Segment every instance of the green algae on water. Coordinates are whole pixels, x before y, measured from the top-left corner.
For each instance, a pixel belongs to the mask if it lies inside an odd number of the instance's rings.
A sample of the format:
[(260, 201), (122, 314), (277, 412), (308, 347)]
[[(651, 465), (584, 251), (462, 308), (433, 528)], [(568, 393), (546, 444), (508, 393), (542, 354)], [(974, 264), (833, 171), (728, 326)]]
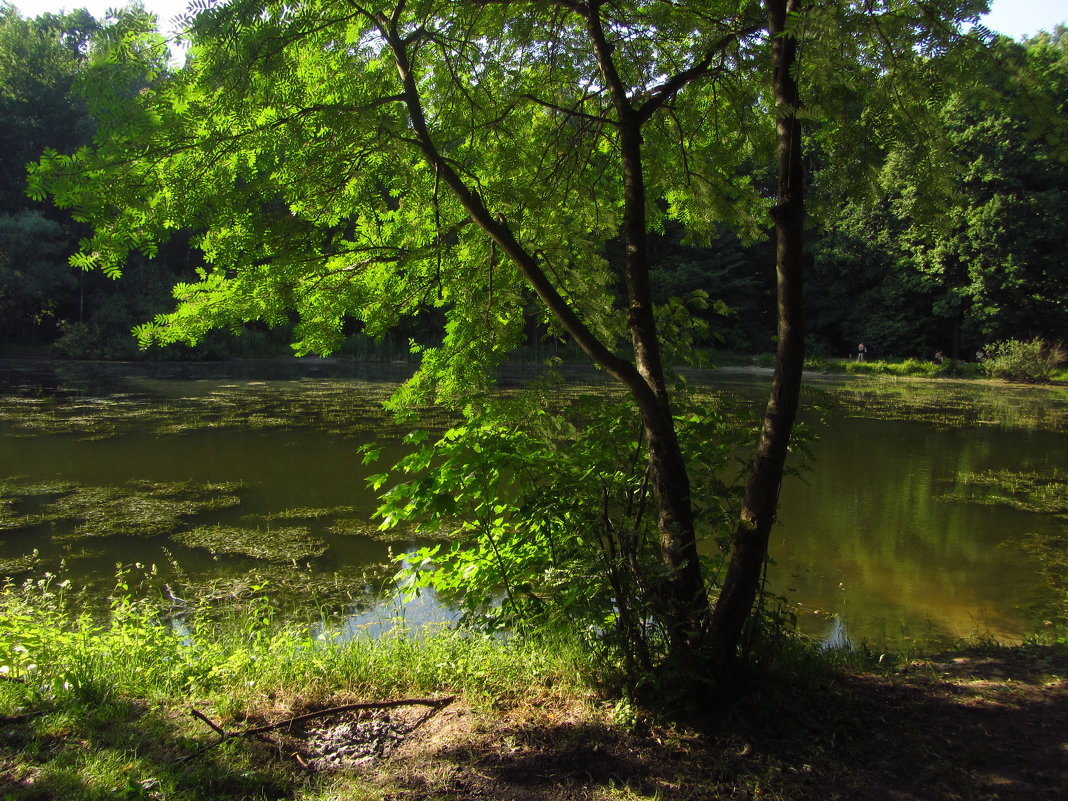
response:
[(30, 528), (47, 522), (47, 517), (36, 511), (56, 498), (73, 492), (78, 485), (67, 481), (39, 481), (31, 482), (21, 477), (12, 477), (0, 483), (0, 532)]
[(185, 526), (190, 518), (208, 511), (240, 505), (239, 484), (222, 484), (186, 482), (157, 483), (135, 480), (124, 486), (108, 487), (71, 485), (49, 503), (43, 504), (39, 512), (27, 520), (27, 524), (70, 522), (75, 524), (69, 536), (91, 536), (95, 537), (119, 535), (151, 537), (170, 534)]
[(327, 549), (326, 543), (311, 535), (306, 527), (274, 528), (249, 528), (233, 526), (216, 525), (199, 527), (176, 534), (174, 540), (189, 547), (203, 548), (214, 554), (236, 554), (273, 562), (296, 562), (322, 555)]
[(357, 507), (347, 506), (337, 507), (302, 507), (292, 508), (257, 516), (249, 516), (249, 519), (259, 519), (270, 523), (328, 519), (358, 512)]
[(10, 579), (33, 572), (39, 568), (41, 560), (36, 550), (28, 554), (16, 557), (0, 558), (0, 578), (6, 579)]
[(1006, 470), (989, 470), (977, 473), (962, 473), (957, 477), (958, 491), (941, 496), (942, 500), (959, 501), (978, 504), (1008, 506), (1019, 510), (1043, 515), (1068, 516), (1068, 475), (1058, 470), (1048, 473), (1023, 472)]

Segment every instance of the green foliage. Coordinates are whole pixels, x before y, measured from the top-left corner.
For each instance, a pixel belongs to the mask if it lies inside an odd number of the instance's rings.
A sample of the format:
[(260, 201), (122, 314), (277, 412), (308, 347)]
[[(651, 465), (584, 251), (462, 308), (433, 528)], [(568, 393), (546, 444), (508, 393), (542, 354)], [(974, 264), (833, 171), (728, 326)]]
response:
[[(502, 626), (521, 631), (559, 631), (577, 627), (589, 643), (605, 648), (636, 678), (663, 657), (665, 616), (657, 597), (666, 572), (661, 560), (641, 422), (631, 408), (612, 395), (568, 398), (566, 408), (559, 408), (560, 398), (545, 390), (513, 397), (472, 400), (466, 408), (466, 421), (435, 438), (418, 431), (407, 438), (416, 449), (386, 472), (368, 479), (381, 493), (382, 528), (414, 522), (431, 537), (445, 535), (456, 543), (430, 545), (397, 557), (402, 566), (397, 579), (410, 596), (429, 586), (460, 606), (467, 622), (492, 629)], [(707, 553), (717, 554), (736, 511), (737, 493), (721, 479), (752, 434), (727, 410), (697, 397), (682, 401), (675, 420), (688, 459), (699, 532)]]
[(194, 605), (177, 610), (141, 585), (135, 573), (122, 570), (109, 604), (92, 616), (70, 583), (49, 575), (23, 584), (0, 585), (0, 712), (5, 724), (5, 769), (11, 777), (33, 776), (33, 784), (9, 783), (3, 789), (18, 798), (109, 799), (174, 799), (327, 798), (328, 779), (308, 785), (307, 774), (237, 743), (214, 747), (216, 733), (188, 714), (191, 705), (232, 731), (247, 728), (260, 716), (275, 717), (283, 704), (314, 709), (347, 701), (462, 694), (471, 705), (491, 707), (512, 699), (565, 697), (570, 703), (589, 695), (590, 658), (567, 641), (535, 642), (520, 637), (502, 638), (434, 627), (415, 634), (400, 623), (380, 637), (325, 628), (283, 627), (276, 622), (263, 584), (255, 586), (255, 595), (221, 619), (210, 607)]
[(21, 18), (13, 6), (5, 4), (0, 7), (0, 141), (5, 142), (0, 158), (0, 214), (14, 214), (28, 210), (25, 195), (25, 164), (38, 157), (46, 147), (69, 150), (86, 142), (92, 129), (85, 108), (73, 89), (77, 72), (87, 53), (89, 39), (100, 26), (84, 9), (63, 15), (47, 14), (32, 20)]
[(982, 364), (982, 368), (985, 373), (994, 377), (1016, 382), (1037, 383), (1050, 381), (1056, 368), (1068, 361), (1068, 351), (1063, 344), (1048, 342), (1038, 337), (1029, 341), (1009, 340), (990, 345), (986, 350)]
[(520, 694), (544, 682), (573, 686), (588, 669), (582, 656), (562, 638), (546, 643), (515, 637), (508, 640), (448, 628), (430, 628), (416, 635), (400, 622), (383, 636), (341, 636), (341, 632), (321, 627), (317, 636), (300, 627), (285, 628), (276, 622), (266, 585), (255, 586), (256, 595), (220, 618), (207, 606), (187, 605), (176, 619), (173, 606), (144, 584), (153, 577), (121, 568), (108, 607), (93, 614), (68, 582), (50, 574), (18, 585), (9, 582), (0, 589), (0, 626), (6, 635), (0, 642), (0, 671), (22, 695), (18, 702), (36, 707), (86, 707), (132, 697), (155, 701), (205, 697), (235, 713), (241, 705), (257, 703), (275, 691), (298, 695), (350, 692), (382, 697), (398, 694), (464, 692), (474, 700)]
[(65, 263), (64, 255), (69, 243), (69, 236), (60, 224), (36, 211), (25, 211), (12, 215), (0, 214), (0, 338), (8, 340), (31, 337), (54, 326), (60, 299), (77, 286), (77, 280)]
[[(1020, 44), (1002, 38), (984, 44), (978, 31), (932, 61), (926, 78), (904, 95), (912, 101), (907, 115), (865, 115), (874, 134), (859, 153), (851, 139), (818, 138), (824, 162), (814, 178), (816, 197), (827, 197), (823, 219), (829, 230), (816, 241), (809, 307), (811, 324), (822, 339), (837, 343), (873, 342), (883, 353), (926, 356), (939, 349), (958, 359), (991, 341), (1024, 336), (1056, 337), (1068, 326), (1065, 265), (1059, 255), (1068, 217), (1065, 93), (1068, 88), (1068, 33), (1064, 29)], [(843, 164), (867, 163), (878, 174), (873, 193), (845, 192), (846, 184), (839, 182)], [(901, 133), (887, 139), (887, 129)]]
[[(467, 407), (467, 421), (433, 443), (423, 439), (397, 469), (415, 477), (389, 488), (382, 501), (385, 524), (414, 518), (436, 532), (449, 525), (478, 545), (422, 552), (409, 578), (462, 593), (469, 611), (552, 629), (558, 620), (579, 621), (594, 638), (617, 644), (633, 675), (659, 660), (669, 627), (676, 645), (706, 624), (705, 587), (694, 553), (691, 504), (705, 536), (734, 511), (718, 478), (737, 442), (722, 418), (666, 387), (660, 359), (696, 360), (695, 335), (727, 312), (721, 289), (744, 294), (771, 282), (732, 272), (743, 261), (732, 244), (753, 242), (767, 230), (778, 115), (782, 111), (832, 126), (846, 116), (835, 104), (844, 75), (863, 63), (865, 81), (893, 96), (899, 72), (918, 80), (933, 73), (959, 35), (954, 25), (981, 7), (970, 0), (864, 7), (843, 3), (791, 15), (785, 35), (804, 43), (805, 68), (795, 77), (811, 97), (801, 109), (784, 109), (771, 95), (768, 12), (758, 3), (565, 3), (399, 2), (382, 11), (321, 1), (235, 0), (189, 18), (190, 57), (182, 70), (168, 75), (162, 43), (139, 14), (123, 17), (104, 31), (80, 80), (99, 126), (94, 146), (71, 154), (48, 150), (31, 170), (30, 192), (56, 201), (95, 227), (71, 263), (115, 278), (129, 270), (131, 253), (152, 260), (175, 231), (196, 230), (196, 279), (175, 285), (176, 308), (137, 328), (141, 346), (200, 343), (211, 330), (292, 323), (296, 354), (338, 351), (353, 328), (373, 339), (420, 315), (442, 323), (435, 344), (412, 341), (420, 369), (391, 403), (401, 412), (431, 400)], [(629, 403), (575, 403), (576, 420), (535, 403), (512, 409), (478, 398), (503, 360), (526, 340), (533, 328), (570, 338), (630, 391)], [(645, 257), (650, 231), (678, 245), (677, 226), (689, 240), (726, 245), (711, 287), (694, 280), (693, 260), (678, 246), (666, 270)], [(662, 303), (654, 312), (651, 273), (658, 273)], [(418, 567), (444, 561), (449, 569), (423, 573)], [(612, 260), (612, 246), (621, 239), (624, 258)], [(902, 67), (883, 69), (898, 54)]]

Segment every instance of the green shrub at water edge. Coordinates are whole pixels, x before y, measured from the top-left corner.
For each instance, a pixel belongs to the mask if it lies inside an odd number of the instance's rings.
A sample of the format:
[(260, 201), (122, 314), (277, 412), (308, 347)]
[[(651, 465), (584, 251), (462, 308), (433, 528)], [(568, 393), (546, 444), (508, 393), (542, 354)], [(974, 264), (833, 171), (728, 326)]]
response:
[(1068, 361), (1068, 352), (1063, 343), (1051, 343), (1036, 337), (1029, 341), (1009, 340), (993, 344), (988, 347), (982, 365), (983, 371), (994, 377), (1016, 382), (1035, 383), (1047, 382), (1051, 380), (1056, 369)]
[(948, 359), (941, 363), (913, 358), (898, 361), (876, 360), (859, 362), (855, 361), (838, 362), (827, 365), (832, 369), (837, 369), (852, 375), (872, 375), (929, 378), (953, 377), (962, 378), (970, 378), (979, 376), (979, 365)]

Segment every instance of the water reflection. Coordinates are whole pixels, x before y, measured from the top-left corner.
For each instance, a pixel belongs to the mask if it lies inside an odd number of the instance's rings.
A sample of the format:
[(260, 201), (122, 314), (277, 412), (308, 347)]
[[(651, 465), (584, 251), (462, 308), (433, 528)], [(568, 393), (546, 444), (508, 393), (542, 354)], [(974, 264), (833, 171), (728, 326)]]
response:
[(825, 629), (827, 612), (847, 621), (853, 638), (871, 642), (937, 639), (984, 634), (1016, 640), (1035, 628), (1035, 612), (1048, 593), (1030, 556), (1012, 545), (1028, 532), (1053, 522), (1011, 508), (945, 500), (961, 474), (993, 469), (1047, 472), (1063, 467), (1068, 444), (1064, 433), (1003, 425), (954, 428), (931, 422), (859, 418), (849, 409), (833, 414), (821, 439), (812, 445), (813, 467), (802, 479), (788, 479), (783, 487), (780, 526), (774, 535), (772, 550), (777, 563), (772, 572), (774, 586), (789, 597), (801, 613), (802, 625), (817, 636)]
[(847, 630), (845, 623), (840, 615), (834, 615), (831, 620), (831, 626), (830, 630), (823, 638), (821, 642), (821, 647), (827, 650), (835, 650), (833, 649), (846, 650), (852, 648), (854, 643)]

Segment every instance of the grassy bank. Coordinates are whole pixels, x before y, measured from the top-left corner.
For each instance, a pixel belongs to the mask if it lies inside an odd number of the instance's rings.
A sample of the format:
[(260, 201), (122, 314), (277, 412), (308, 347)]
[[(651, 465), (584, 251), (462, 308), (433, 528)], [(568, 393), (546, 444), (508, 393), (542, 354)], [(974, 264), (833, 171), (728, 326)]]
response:
[[(175, 799), (316, 798), (334, 780), (310, 774), (300, 760), (263, 752), (263, 743), (239, 737), (214, 748), (220, 729), (229, 732), (360, 699), (417, 699), (430, 702), (458, 694), (468, 706), (518, 705), (540, 697), (584, 698), (583, 666), (566, 647), (512, 642), (440, 628), (414, 636), (401, 625), (384, 636), (347, 636), (276, 626), (265, 597), (220, 620), (204, 614), (169, 623), (160, 602), (131, 597), (122, 584), (104, 621), (88, 616), (66, 583), (47, 578), (0, 590), (0, 799), (79, 799), (150, 798)], [(436, 710), (432, 703), (414, 703), (404, 712)]]
[(1063, 645), (1004, 648), (992, 644), (931, 659), (898, 660), (886, 654), (826, 654), (795, 640), (759, 683), (696, 725), (674, 725), (602, 691), (593, 656), (561, 643), (504, 640), (436, 628), (416, 636), (401, 627), (384, 636), (339, 637), (275, 625), (266, 599), (222, 619), (200, 614), (167, 625), (160, 602), (136, 598), (121, 584), (106, 618), (90, 619), (68, 587), (47, 578), (0, 592), (0, 799), (204, 799), (368, 799), (657, 799), (998, 798), (1052, 798), (1066, 790), (1063, 743), (1068, 736), (1068, 653)]
[(960, 362), (947, 359), (940, 363), (911, 358), (898, 360), (844, 361), (826, 362), (824, 369), (829, 371), (857, 375), (935, 378), (966, 378), (971, 379), (987, 377), (978, 363)]

